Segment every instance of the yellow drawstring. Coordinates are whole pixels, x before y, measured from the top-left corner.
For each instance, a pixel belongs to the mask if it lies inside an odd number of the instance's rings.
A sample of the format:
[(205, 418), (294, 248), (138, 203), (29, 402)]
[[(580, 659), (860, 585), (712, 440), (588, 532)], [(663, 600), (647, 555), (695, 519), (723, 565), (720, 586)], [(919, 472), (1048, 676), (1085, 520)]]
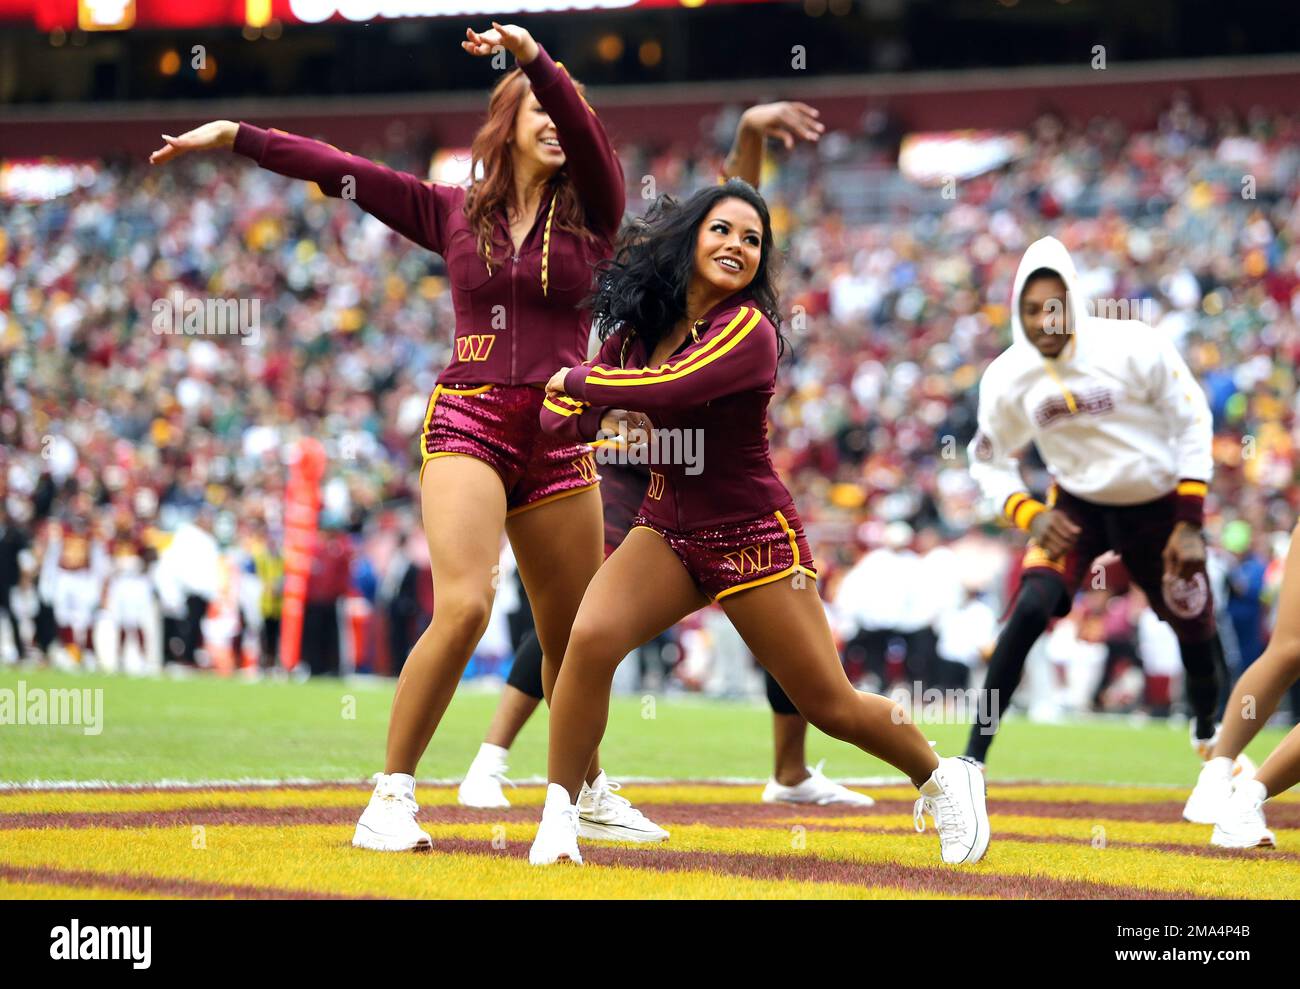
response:
[(1055, 382), (1066, 400), (1069, 410), (1071, 414), (1077, 414), (1078, 408), (1074, 397), (1070, 390), (1066, 387), (1053, 365), (1051, 359), (1044, 360), (1044, 367), (1048, 374)]
[(544, 231), (543, 246), (543, 254), (541, 270), (541, 280), (544, 297), (547, 295), (548, 289), (549, 245), (553, 218), (558, 194), (552, 196)]

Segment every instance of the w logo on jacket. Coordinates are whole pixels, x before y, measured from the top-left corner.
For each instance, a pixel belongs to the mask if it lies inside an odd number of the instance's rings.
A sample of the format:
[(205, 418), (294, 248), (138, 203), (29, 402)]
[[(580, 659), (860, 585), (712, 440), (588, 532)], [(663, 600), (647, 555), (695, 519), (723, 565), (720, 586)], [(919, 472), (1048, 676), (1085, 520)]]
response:
[(479, 362), (488, 360), (495, 338), (495, 334), (472, 334), (456, 338), (457, 362)]

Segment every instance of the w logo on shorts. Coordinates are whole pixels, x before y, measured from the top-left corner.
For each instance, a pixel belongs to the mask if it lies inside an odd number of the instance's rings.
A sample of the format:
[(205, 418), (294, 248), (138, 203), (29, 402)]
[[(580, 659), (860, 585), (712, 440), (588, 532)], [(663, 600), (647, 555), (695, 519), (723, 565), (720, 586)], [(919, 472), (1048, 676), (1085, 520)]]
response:
[(747, 546), (736, 552), (723, 554), (740, 575), (744, 576), (772, 569), (772, 544)]
[(456, 338), (457, 362), (480, 362), (488, 360), (496, 335), (487, 334), (472, 334)]

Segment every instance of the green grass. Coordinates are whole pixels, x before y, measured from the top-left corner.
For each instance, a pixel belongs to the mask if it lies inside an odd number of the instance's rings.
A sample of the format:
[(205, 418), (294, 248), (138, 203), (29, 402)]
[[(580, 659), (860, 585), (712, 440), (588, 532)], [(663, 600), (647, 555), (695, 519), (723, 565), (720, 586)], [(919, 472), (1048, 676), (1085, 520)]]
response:
[[(0, 672), (0, 689), (16, 690), (20, 678), (31, 688), (103, 688), (103, 731), (88, 737), (80, 727), (0, 725), (0, 781), (103, 780), (118, 782), (260, 778), (363, 779), (381, 768), (392, 682), (248, 682), (207, 678), (184, 681), (135, 679), (6, 669)], [(763, 777), (771, 771), (770, 717), (765, 705), (662, 697), (614, 699), (602, 757), (613, 775), (676, 778)], [(1196, 769), (1184, 725), (1108, 720), (1044, 726), (1013, 718), (1005, 723), (991, 752), (990, 775), (996, 779), (1046, 779), (1070, 782), (1161, 783), (1190, 785)], [(476, 751), (496, 703), (497, 693), (465, 688), (455, 698), (420, 767), (420, 778), (459, 778)], [(896, 776), (895, 770), (848, 745), (810, 731), (809, 761), (828, 760), (827, 772), (835, 777)], [(512, 753), (509, 770), (517, 779), (545, 774), (546, 717), (541, 710), (523, 730)], [(925, 724), (922, 728), (944, 754), (959, 753), (967, 732), (962, 725)], [(1263, 731), (1248, 751), (1258, 762), (1282, 738), (1281, 729)]]

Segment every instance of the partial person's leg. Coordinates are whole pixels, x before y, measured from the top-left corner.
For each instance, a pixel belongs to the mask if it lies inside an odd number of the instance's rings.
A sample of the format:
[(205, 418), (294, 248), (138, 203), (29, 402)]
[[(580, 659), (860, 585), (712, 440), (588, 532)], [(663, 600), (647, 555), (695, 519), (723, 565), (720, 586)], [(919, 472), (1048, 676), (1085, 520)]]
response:
[(809, 778), (806, 754), (806, 739), (808, 723), (771, 674), (764, 668), (766, 695), (773, 714), (773, 744), (774, 760), (773, 779), (782, 786), (793, 787)]
[(487, 627), (493, 598), (495, 569), (499, 558), (506, 508), (506, 495), (498, 474), (488, 464), (467, 456), (447, 456), (428, 460), (421, 485), (423, 525), (429, 548), (436, 600), (434, 618), (412, 648), (399, 677), (390, 717), (385, 772), (412, 775), (447, 707), (476, 644)]
[[(1236, 758), (1275, 712), (1283, 695), (1300, 677), (1300, 526), (1292, 535), (1292, 549), (1287, 558), (1280, 593), (1277, 625), (1264, 652), (1244, 673), (1234, 688), (1224, 714), (1221, 735), (1213, 753), (1214, 757)], [(1282, 745), (1291, 741), (1290, 734)]]
[(509, 750), (518, 734), (543, 698), (541, 674), (541, 647), (529, 622), (528, 630), (516, 647), (516, 654), (507, 682), (504, 686), (485, 737), (458, 789), (458, 802), (466, 806), (489, 809), (501, 809), (511, 806), (502, 786), (509, 782), (505, 775)]
[(1068, 602), (1068, 591), (1064, 580), (1052, 572), (1040, 570), (1025, 572), (1008, 621), (999, 635), (989, 663), (979, 709), (990, 713), (972, 726), (966, 750), (967, 756), (983, 763), (1003, 714), (1021, 678), (1028, 653), (1054, 616), (1058, 615)]
[(497, 707), (485, 737), (485, 743), (507, 750), (512, 746), (518, 734), (544, 697), (542, 678), (542, 650), (535, 630), (529, 621), (527, 631), (516, 645), (516, 655)]
[[(598, 489), (592, 488), (511, 514), (506, 521), (506, 530), (515, 553), (519, 572), (532, 610), (537, 638), (542, 650), (542, 688), (550, 696), (583, 595), (605, 557), (601, 503)], [(599, 774), (598, 754), (593, 753), (586, 777), (587, 782), (594, 782)]]
[(807, 720), (826, 734), (852, 743), (903, 771), (919, 787), (928, 780), (939, 763), (929, 744), (901, 707), (884, 697), (854, 690), (842, 667), (820, 598), (813, 581), (796, 588), (791, 581), (779, 580), (724, 597), (721, 606), (757, 659), (773, 676)]
[(1300, 725), (1289, 732), (1259, 768), (1254, 778), (1264, 786), (1269, 797), (1275, 796), (1300, 783)]
[(548, 779), (564, 788), (576, 801), (586, 772), (607, 726), (610, 691), (614, 672), (626, 654), (708, 603), (675, 553), (657, 533), (645, 528), (634, 528), (591, 581), (569, 635), (567, 649), (551, 694)]

